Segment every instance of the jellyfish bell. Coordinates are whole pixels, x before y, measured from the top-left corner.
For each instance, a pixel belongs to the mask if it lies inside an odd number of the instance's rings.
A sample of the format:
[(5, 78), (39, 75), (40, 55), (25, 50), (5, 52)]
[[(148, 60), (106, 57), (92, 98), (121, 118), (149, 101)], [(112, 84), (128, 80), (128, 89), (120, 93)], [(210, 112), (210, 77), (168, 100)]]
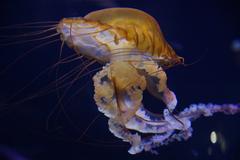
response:
[(93, 58), (102, 63), (106, 63), (113, 59), (129, 60), (130, 59), (151, 59), (156, 61), (161, 66), (173, 66), (182, 63), (183, 58), (178, 56), (169, 44), (165, 40), (158, 24), (154, 18), (145, 12), (136, 9), (128, 8), (110, 8), (91, 12), (84, 17), (72, 18), (64, 18), (57, 26), (57, 30), (61, 35), (61, 39), (65, 42), (78, 53)]

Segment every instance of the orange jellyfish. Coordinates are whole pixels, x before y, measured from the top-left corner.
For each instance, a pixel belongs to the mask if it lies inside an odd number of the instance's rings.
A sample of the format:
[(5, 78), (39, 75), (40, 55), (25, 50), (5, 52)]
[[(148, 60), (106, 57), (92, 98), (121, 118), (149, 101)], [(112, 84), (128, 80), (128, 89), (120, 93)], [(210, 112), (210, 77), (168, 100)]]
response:
[[(177, 105), (177, 100), (175, 94), (167, 86), (167, 77), (164, 69), (183, 63), (183, 58), (177, 55), (171, 47), (165, 40), (158, 24), (153, 17), (142, 11), (130, 8), (110, 8), (89, 13), (85, 17), (69, 18), (63, 18), (57, 26), (57, 30), (61, 36), (61, 40), (64, 42), (78, 54), (95, 60), (105, 66), (93, 78), (95, 90), (94, 99), (98, 107), (99, 111), (109, 118), (109, 130), (117, 137), (131, 144), (131, 148), (127, 151), (131, 154), (135, 154), (144, 150), (154, 152), (153, 148), (170, 143), (174, 140), (187, 139), (191, 136), (192, 131), (191, 124), (191, 120), (198, 118), (200, 115), (209, 116), (216, 112), (233, 113), (239, 112), (239, 106), (235, 105), (216, 105), (210, 104), (206, 105), (202, 104), (197, 105), (193, 105), (176, 115), (171, 113)], [(164, 102), (166, 106), (162, 114), (153, 114), (145, 108), (142, 102), (144, 89), (146, 90), (153, 96)], [(130, 131), (136, 131), (135, 133)]]

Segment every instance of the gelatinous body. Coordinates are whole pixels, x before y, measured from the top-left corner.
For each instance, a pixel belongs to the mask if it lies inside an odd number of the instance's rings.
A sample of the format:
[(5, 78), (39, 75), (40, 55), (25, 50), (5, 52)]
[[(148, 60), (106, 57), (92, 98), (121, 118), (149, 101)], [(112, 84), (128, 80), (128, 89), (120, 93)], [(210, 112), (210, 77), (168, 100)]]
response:
[[(65, 18), (57, 25), (57, 30), (61, 35), (61, 39), (65, 42), (78, 53), (106, 65), (93, 78), (95, 90), (94, 98), (98, 107), (99, 111), (109, 118), (109, 130), (116, 136), (131, 144), (133, 146), (129, 149), (129, 153), (134, 154), (143, 151), (153, 151), (152, 149), (160, 145), (166, 144), (174, 140), (186, 139), (191, 136), (191, 121), (201, 115), (208, 116), (216, 112), (235, 113), (240, 111), (237, 105), (194, 105), (186, 109), (176, 116), (171, 113), (177, 105), (177, 100), (175, 95), (167, 86), (167, 77), (164, 68), (183, 63), (183, 58), (179, 57), (165, 40), (158, 24), (154, 18), (147, 14), (139, 10), (127, 8), (110, 8), (89, 13), (86, 17), (70, 18)], [(167, 109), (164, 109), (163, 114), (154, 114), (144, 108), (144, 104), (142, 102), (144, 90), (148, 90), (152, 95), (165, 103)], [(135, 134), (131, 130), (137, 131)], [(144, 136), (147, 132), (148, 136)]]

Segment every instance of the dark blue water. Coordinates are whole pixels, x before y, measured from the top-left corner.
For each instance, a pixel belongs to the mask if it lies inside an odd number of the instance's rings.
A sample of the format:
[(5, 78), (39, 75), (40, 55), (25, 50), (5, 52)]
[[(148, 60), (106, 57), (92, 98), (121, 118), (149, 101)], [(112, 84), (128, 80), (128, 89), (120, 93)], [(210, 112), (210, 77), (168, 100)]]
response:
[[(157, 159), (181, 159), (232, 160), (240, 159), (240, 130), (239, 126), (240, 115), (229, 116), (218, 114), (210, 118), (201, 118), (193, 123), (194, 132), (192, 138), (185, 142), (176, 142), (160, 148), (158, 157), (147, 152), (132, 156), (127, 153), (129, 146), (113, 136), (108, 130), (107, 119), (99, 113), (93, 100), (93, 84), (91, 80), (92, 74), (75, 82), (71, 88), (67, 87), (56, 90), (56, 83), (52, 84), (56, 79), (56, 68), (44, 73), (33, 83), (10, 100), (8, 99), (25, 85), (32, 81), (39, 73), (51, 65), (57, 62), (61, 43), (57, 42), (35, 50), (20, 60), (4, 73), (0, 75), (0, 96), (1, 104), (0, 119), (0, 159), (16, 159), (20, 157), (31, 160), (49, 160), (57, 159), (62, 160), (119, 159), (136, 159), (140, 160)], [(176, 94), (179, 100), (178, 111), (193, 103), (239, 103), (240, 99), (240, 22), (239, 3), (235, 0), (227, 0), (223, 1), (213, 0), (192, 1), (178, 0), (159, 1), (139, 0), (64, 0), (41, 0), (37, 1), (27, 0), (2, 0), (0, 6), (1, 26), (30, 22), (43, 21), (57, 21), (65, 17), (74, 17), (83, 16), (92, 11), (110, 7), (130, 7), (140, 9), (150, 14), (157, 19), (166, 38), (180, 56), (184, 57), (186, 63), (197, 62), (187, 67), (179, 66), (168, 70), (168, 85)], [(24, 54), (30, 49), (49, 40), (0, 47), (0, 64), (1, 70), (19, 56)], [(77, 61), (70, 64), (62, 65), (57, 69), (60, 75), (67, 73), (82, 61)], [(26, 32), (31, 29), (10, 29), (4, 30), (0, 28), (0, 35), (12, 35)], [(154, 110), (163, 103), (145, 97), (144, 103)], [(219, 137), (217, 144), (212, 144), (209, 139), (211, 131), (216, 131)], [(63, 50), (63, 57), (73, 55), (72, 51), (65, 46)], [(83, 135), (85, 130), (94, 118), (100, 115), (87, 132)], [(60, 105), (57, 105), (59, 101), (58, 95), (66, 93)], [(36, 94), (37, 98), (25, 99)], [(96, 64), (88, 70), (101, 66)], [(62, 83), (69, 84), (71, 78)], [(42, 91), (49, 94), (41, 96)], [(46, 88), (50, 83), (50, 88)]]

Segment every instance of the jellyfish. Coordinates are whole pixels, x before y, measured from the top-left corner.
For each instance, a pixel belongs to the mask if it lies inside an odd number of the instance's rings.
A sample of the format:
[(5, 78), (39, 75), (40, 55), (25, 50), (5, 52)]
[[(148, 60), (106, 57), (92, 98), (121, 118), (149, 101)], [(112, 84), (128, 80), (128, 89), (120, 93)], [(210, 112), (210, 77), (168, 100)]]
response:
[[(109, 130), (115, 136), (130, 144), (131, 146), (128, 152), (134, 154), (144, 151), (149, 151), (156, 154), (155, 148), (169, 143), (175, 140), (187, 140), (192, 134), (191, 122), (201, 116), (211, 116), (216, 112), (222, 112), (226, 114), (234, 114), (240, 111), (239, 105), (229, 104), (220, 105), (212, 104), (194, 104), (177, 114), (172, 114), (177, 104), (176, 94), (167, 87), (167, 78), (166, 69), (180, 64), (184, 64), (184, 59), (176, 54), (172, 48), (166, 41), (157, 22), (153, 17), (146, 13), (137, 9), (127, 8), (110, 8), (92, 12), (83, 17), (65, 18), (60, 21), (57, 26), (57, 32), (60, 33), (61, 40), (76, 52), (79, 56), (83, 56), (96, 61), (104, 65), (101, 70), (93, 76), (94, 88), (94, 97), (98, 110), (104, 114), (108, 119)], [(142, 101), (144, 90), (147, 90), (151, 95), (164, 102), (165, 106), (162, 114), (153, 113), (146, 109)]]

